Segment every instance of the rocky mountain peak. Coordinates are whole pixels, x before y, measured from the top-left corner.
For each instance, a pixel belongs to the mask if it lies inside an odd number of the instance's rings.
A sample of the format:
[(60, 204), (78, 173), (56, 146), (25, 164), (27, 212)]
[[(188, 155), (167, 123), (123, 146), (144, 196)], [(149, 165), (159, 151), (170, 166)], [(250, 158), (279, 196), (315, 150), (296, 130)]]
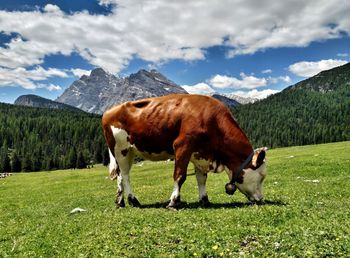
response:
[(253, 103), (257, 101), (259, 99), (255, 98), (247, 97), (243, 97), (236, 95), (233, 93), (228, 93), (224, 94), (221, 94), (226, 97), (234, 100), (238, 102), (239, 103), (245, 105), (243, 104)]
[[(145, 87), (149, 88), (153, 88), (153, 86), (155, 86), (159, 88), (168, 89), (170, 87), (175, 87), (176, 89), (174, 93), (187, 93), (186, 91), (175, 83), (166, 78), (166, 77), (154, 69), (150, 71), (148, 71), (143, 69), (135, 73), (130, 75), (127, 79), (131, 84), (143, 85)], [(166, 94), (161, 94), (164, 95)]]
[(96, 68), (91, 72), (90, 76), (83, 76), (72, 84), (57, 100), (57, 101), (74, 106), (89, 112), (101, 114), (107, 109), (116, 104), (119, 104), (126, 101), (171, 94), (174, 93), (187, 93), (183, 88), (168, 79), (156, 70), (146, 71), (148, 70), (141, 70), (124, 78), (119, 78), (105, 71), (101, 68)]
[(161, 76), (165, 78), (165, 77), (161, 75), (158, 71), (153, 69), (154, 70), (148, 71), (144, 69), (142, 69), (137, 72), (129, 76), (129, 79), (135, 79), (152, 78), (150, 79)]
[(227, 107), (232, 108), (236, 107), (240, 105), (240, 103), (233, 99), (225, 96), (224, 95), (216, 94), (212, 94), (214, 95), (210, 95), (213, 97), (224, 103)]
[(90, 74), (90, 77), (106, 77), (110, 74), (108, 73), (104, 70), (101, 68), (97, 68), (93, 70), (92, 70)]
[(82, 75), (80, 79), (80, 80), (85, 81), (90, 77), (86, 75)]

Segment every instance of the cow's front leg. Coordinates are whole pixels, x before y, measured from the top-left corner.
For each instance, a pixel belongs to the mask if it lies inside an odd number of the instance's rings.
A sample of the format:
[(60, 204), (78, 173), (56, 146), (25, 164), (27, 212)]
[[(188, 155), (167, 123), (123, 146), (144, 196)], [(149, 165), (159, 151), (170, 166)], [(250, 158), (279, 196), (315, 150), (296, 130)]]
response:
[(175, 155), (175, 167), (173, 176), (174, 180), (174, 188), (168, 205), (167, 208), (179, 208), (180, 204), (180, 191), (182, 186), (186, 179), (187, 171), (187, 167), (189, 163), (191, 155), (190, 149), (189, 149), (187, 144), (185, 142), (181, 141), (177, 141), (174, 143)]
[(200, 168), (195, 167), (195, 172), (198, 186), (199, 196), (199, 202), (202, 206), (207, 207), (210, 205), (210, 204), (206, 190), (206, 187), (207, 173), (204, 172), (199, 169)]
[(180, 193), (181, 187), (184, 182), (186, 179), (186, 174), (185, 174), (178, 177), (176, 178), (178, 179), (174, 179), (174, 186), (172, 194), (170, 198), (170, 201), (167, 207), (168, 208), (172, 208), (176, 209), (180, 207), (180, 202), (181, 198), (180, 197)]

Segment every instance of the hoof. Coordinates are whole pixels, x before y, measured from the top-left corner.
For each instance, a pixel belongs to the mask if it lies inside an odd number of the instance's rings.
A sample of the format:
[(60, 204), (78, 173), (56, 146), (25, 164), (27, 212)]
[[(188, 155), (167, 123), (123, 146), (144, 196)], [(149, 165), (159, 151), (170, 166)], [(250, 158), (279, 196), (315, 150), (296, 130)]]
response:
[(199, 202), (200, 206), (205, 207), (209, 207), (211, 203), (210, 202), (208, 198), (208, 196), (203, 196), (200, 200)]
[(124, 197), (120, 202), (116, 202), (116, 208), (121, 208), (125, 207)]
[(170, 201), (170, 202), (167, 206), (166, 208), (171, 210), (175, 210), (179, 209), (180, 205), (180, 196), (178, 196), (178, 197)]
[(233, 195), (237, 188), (235, 184), (233, 184), (227, 183), (225, 186), (226, 193), (229, 195)]
[(179, 204), (173, 205), (175, 204), (171, 204), (169, 203), (166, 207), (166, 209), (174, 211), (177, 211), (180, 207), (180, 205)]
[(128, 198), (128, 202), (130, 206), (135, 207), (141, 207), (141, 204), (140, 203), (135, 196), (129, 195)]
[(179, 208), (178, 207), (168, 206), (170, 205), (166, 206), (166, 210), (167, 209), (171, 211), (175, 211), (173, 212), (178, 211)]
[(254, 200), (253, 201), (249, 201), (253, 204), (261, 206), (259, 205), (265, 205), (266, 204), (264, 200), (258, 200), (260, 201)]

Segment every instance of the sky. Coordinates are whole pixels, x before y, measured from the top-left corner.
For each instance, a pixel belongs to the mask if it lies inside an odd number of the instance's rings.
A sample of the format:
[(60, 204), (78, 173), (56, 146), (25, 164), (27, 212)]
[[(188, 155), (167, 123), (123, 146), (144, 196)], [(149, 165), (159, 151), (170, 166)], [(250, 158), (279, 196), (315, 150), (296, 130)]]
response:
[(25, 94), (34, 94), (54, 100), (63, 93), (65, 89), (84, 74), (89, 75), (92, 69), (100, 67), (117, 76), (124, 77), (143, 69), (149, 70), (156, 69), (169, 79), (182, 86), (190, 93), (208, 94), (215, 93), (232, 93), (245, 97), (263, 98), (320, 72), (350, 62), (350, 0), (286, 0), (282, 1), (268, 0), (179, 0), (175, 1), (159, 0), (68, 0), (55, 1), (35, 0), (0, 0), (0, 102), (13, 103), (18, 96)]

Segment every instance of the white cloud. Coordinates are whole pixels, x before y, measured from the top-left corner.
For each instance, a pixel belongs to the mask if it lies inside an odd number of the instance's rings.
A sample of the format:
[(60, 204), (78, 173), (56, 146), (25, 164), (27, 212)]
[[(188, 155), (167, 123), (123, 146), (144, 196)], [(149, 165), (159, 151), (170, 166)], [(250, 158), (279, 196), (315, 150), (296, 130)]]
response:
[(246, 91), (240, 90), (232, 93), (242, 97), (259, 98), (257, 99), (265, 98), (270, 95), (279, 92), (278, 90), (267, 89), (258, 91), (256, 88), (267, 86), (268, 84), (287, 83), (291, 83), (291, 79), (289, 76), (285, 76), (262, 78), (258, 78), (251, 75), (249, 76), (244, 73), (240, 73), (241, 79), (236, 78), (223, 75), (216, 75), (211, 78), (204, 83), (199, 83), (191, 86), (187, 85), (182, 86), (185, 90), (191, 94), (211, 94), (216, 93), (215, 89), (250, 89), (250, 91)]
[[(333, 1), (322, 0), (317, 2), (309, 0), (307, 1), (280, 1), (274, 6), (272, 2), (268, 3), (264, 0), (260, 5), (254, 2), (256, 8), (247, 9), (246, 14), (251, 19), (241, 19), (247, 25), (242, 29), (241, 33), (230, 36), (229, 45), (233, 45), (233, 49), (228, 53), (228, 57), (232, 57), (243, 54), (251, 54), (259, 50), (263, 50), (268, 48), (287, 47), (304, 47), (310, 44), (311, 42), (342, 37), (343, 33), (349, 34), (350, 30), (350, 18), (348, 14), (350, 6), (350, 2), (341, 0)], [(259, 13), (264, 13), (264, 15), (255, 15), (251, 12), (260, 8)]]
[(277, 77), (271, 77), (267, 78), (269, 84), (276, 84), (280, 82), (287, 83), (291, 83), (292, 81), (290, 77), (288, 76), (279, 76)]
[(315, 62), (309, 62), (305, 61), (296, 63), (293, 64), (288, 67), (289, 71), (299, 76), (304, 77), (311, 77), (315, 75), (324, 70), (328, 70), (338, 66), (344, 65), (348, 62), (344, 60), (337, 60), (329, 59), (327, 60), (323, 60)]
[(39, 66), (35, 68), (30, 70), (21, 67), (13, 69), (5, 68), (0, 68), (0, 86), (19, 86), (28, 89), (46, 88), (51, 91), (54, 90), (60, 90), (59, 86), (51, 84), (47, 85), (40, 82), (52, 77), (57, 77), (64, 78), (68, 77), (67, 73), (61, 70), (53, 68), (45, 69)]
[(188, 93), (193, 94), (205, 94), (203, 95), (211, 94), (215, 93), (215, 90), (211, 88), (208, 84), (204, 83), (199, 83), (191, 86), (187, 85), (182, 85), (181, 87), (185, 89)]
[(347, 57), (350, 55), (347, 53), (338, 53), (337, 56), (340, 57)]
[(268, 73), (272, 73), (272, 70), (271, 69), (267, 69), (260, 72), (264, 74)]
[(99, 4), (99, 5), (106, 6), (113, 4), (115, 4), (118, 2), (115, 0), (98, 0)]
[(338, 38), (350, 33), (350, 1), (340, 0), (301, 1), (289, 0), (281, 1), (267, 0), (262, 2), (254, 1), (225, 0), (219, 1), (210, 0), (176, 1), (99, 0), (100, 5), (112, 5), (112, 13), (105, 15), (90, 14), (86, 11), (71, 13), (63, 13), (57, 5), (49, 4), (42, 9), (22, 12), (18, 11), (11, 12), (4, 10), (0, 10), (0, 31), (4, 33), (18, 33), (20, 38), (12, 40), (0, 49), (0, 66), (9, 68), (28, 67), (42, 63), (45, 57), (54, 54), (70, 55), (74, 52), (79, 54), (91, 64), (115, 73), (126, 67), (135, 56), (147, 61), (157, 63), (173, 59), (179, 59), (187, 61), (205, 59), (205, 49), (212, 46), (224, 45), (230, 48), (229, 57), (244, 54), (249, 54), (269, 48), (286, 47), (302, 47), (316, 41)]
[(63, 13), (58, 6), (51, 4), (47, 4), (43, 9), (44, 12), (50, 13), (56, 15), (63, 15)]
[(250, 91), (238, 91), (232, 92), (232, 94), (240, 96), (240, 97), (249, 98), (263, 99), (271, 95), (278, 93), (280, 91), (269, 89), (263, 90), (261, 91), (254, 89)]
[(241, 79), (224, 75), (216, 75), (207, 81), (209, 85), (210, 85), (215, 88), (220, 89), (227, 89), (231, 88), (238, 89), (255, 89), (260, 87), (264, 87), (270, 84), (285, 83), (291, 83), (292, 79), (288, 76), (270, 77), (272, 76), (270, 76), (266, 78), (263, 77), (259, 78), (252, 75), (246, 75), (243, 71), (240, 75)]
[(292, 81), (290, 77), (288, 76), (280, 76), (277, 78), (283, 82), (287, 83), (291, 83)]
[(91, 72), (91, 70), (86, 70), (78, 68), (74, 69), (69, 70), (73, 73), (73, 75), (80, 78), (81, 76), (85, 75), (89, 75)]
[(62, 89), (59, 85), (49, 84), (50, 85), (45, 85), (45, 89), (46, 88), (50, 91), (57, 91)]
[(225, 75), (216, 75), (209, 80), (209, 84), (215, 87), (216, 88), (234, 88), (239, 89), (243, 88), (247, 89), (251, 89), (259, 87), (262, 87), (267, 85), (267, 80), (264, 78), (258, 78), (252, 75), (247, 75), (244, 73), (240, 73), (241, 80), (234, 77), (230, 77)]

